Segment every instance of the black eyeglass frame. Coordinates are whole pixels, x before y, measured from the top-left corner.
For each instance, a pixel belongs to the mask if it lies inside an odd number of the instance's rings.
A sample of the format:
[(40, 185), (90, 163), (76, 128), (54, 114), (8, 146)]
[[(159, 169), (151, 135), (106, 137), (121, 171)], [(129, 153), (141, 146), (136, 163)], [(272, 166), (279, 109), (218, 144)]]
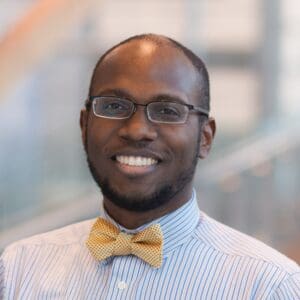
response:
[(207, 110), (201, 107), (190, 104), (172, 101), (171, 100), (165, 101), (152, 101), (146, 104), (141, 104), (137, 103), (130, 99), (124, 97), (112, 96), (89, 96), (85, 103), (87, 108), (89, 108), (93, 104), (94, 100), (104, 98), (113, 98), (121, 100), (126, 100), (132, 103), (134, 107), (132, 113), (127, 117), (116, 118), (99, 115), (95, 113), (94, 106), (93, 108), (93, 112), (95, 116), (109, 119), (121, 120), (128, 119), (136, 112), (137, 108), (137, 106), (142, 106), (146, 107), (146, 114), (149, 121), (160, 124), (160, 123), (175, 124), (183, 124), (187, 121), (188, 115), (184, 121), (185, 122), (166, 122), (153, 120), (150, 116), (147, 108), (149, 104), (154, 103), (166, 102), (171, 103), (182, 105), (188, 108), (189, 110), (188, 114), (191, 110), (199, 114), (206, 115), (204, 116), (209, 117), (209, 110)]

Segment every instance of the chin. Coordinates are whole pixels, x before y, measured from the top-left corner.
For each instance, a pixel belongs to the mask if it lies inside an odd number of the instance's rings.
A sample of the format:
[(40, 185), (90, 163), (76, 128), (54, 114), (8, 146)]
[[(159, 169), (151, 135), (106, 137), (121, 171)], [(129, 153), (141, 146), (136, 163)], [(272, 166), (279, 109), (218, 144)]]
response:
[(155, 209), (164, 205), (168, 203), (174, 196), (174, 192), (171, 186), (167, 185), (152, 193), (148, 195), (143, 195), (142, 192), (138, 192), (134, 191), (133, 193), (120, 193), (113, 189), (107, 181), (97, 184), (99, 185), (103, 195), (113, 203), (119, 207), (130, 211), (143, 212)]

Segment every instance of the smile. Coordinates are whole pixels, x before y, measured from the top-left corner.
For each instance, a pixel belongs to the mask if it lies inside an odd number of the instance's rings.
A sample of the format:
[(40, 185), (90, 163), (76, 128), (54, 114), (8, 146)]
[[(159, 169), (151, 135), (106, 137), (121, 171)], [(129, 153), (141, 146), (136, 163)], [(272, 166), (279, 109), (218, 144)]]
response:
[(158, 162), (157, 160), (149, 157), (136, 156), (132, 156), (118, 155), (117, 157), (116, 155), (116, 160), (120, 163), (125, 165), (132, 166), (140, 167), (151, 166), (157, 164)]

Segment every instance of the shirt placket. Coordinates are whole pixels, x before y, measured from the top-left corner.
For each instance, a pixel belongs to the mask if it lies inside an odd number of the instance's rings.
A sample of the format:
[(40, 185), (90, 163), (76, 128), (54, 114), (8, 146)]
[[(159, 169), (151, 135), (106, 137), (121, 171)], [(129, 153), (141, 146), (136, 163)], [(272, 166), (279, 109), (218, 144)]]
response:
[(127, 256), (115, 256), (111, 261), (111, 271), (107, 295), (106, 299), (131, 299), (134, 294), (136, 293), (133, 289), (134, 284), (137, 279), (137, 275), (135, 271), (138, 268), (140, 268), (140, 264), (142, 263), (139, 258), (129, 255)]

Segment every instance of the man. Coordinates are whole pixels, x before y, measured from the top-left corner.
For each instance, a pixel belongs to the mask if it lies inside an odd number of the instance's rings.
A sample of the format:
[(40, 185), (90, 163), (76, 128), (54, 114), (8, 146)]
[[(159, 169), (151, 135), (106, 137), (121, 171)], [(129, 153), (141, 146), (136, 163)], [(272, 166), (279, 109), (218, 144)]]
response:
[(209, 84), (207, 71), (202, 61), (189, 50), (169, 38), (152, 34), (133, 37), (112, 48), (102, 56), (96, 66), (91, 80), (89, 96), (80, 118), (83, 142), (92, 175), (102, 191), (104, 212), (98, 219), (83, 222), (18, 242), (7, 248), (2, 258), (0, 268), (0, 289), (6, 299), (240, 299), (300, 299), (300, 269), (297, 264), (263, 244), (221, 224), (199, 211), (193, 186), (193, 179), (198, 158), (203, 159), (208, 155), (215, 132), (215, 120), (208, 116), (209, 104)]

